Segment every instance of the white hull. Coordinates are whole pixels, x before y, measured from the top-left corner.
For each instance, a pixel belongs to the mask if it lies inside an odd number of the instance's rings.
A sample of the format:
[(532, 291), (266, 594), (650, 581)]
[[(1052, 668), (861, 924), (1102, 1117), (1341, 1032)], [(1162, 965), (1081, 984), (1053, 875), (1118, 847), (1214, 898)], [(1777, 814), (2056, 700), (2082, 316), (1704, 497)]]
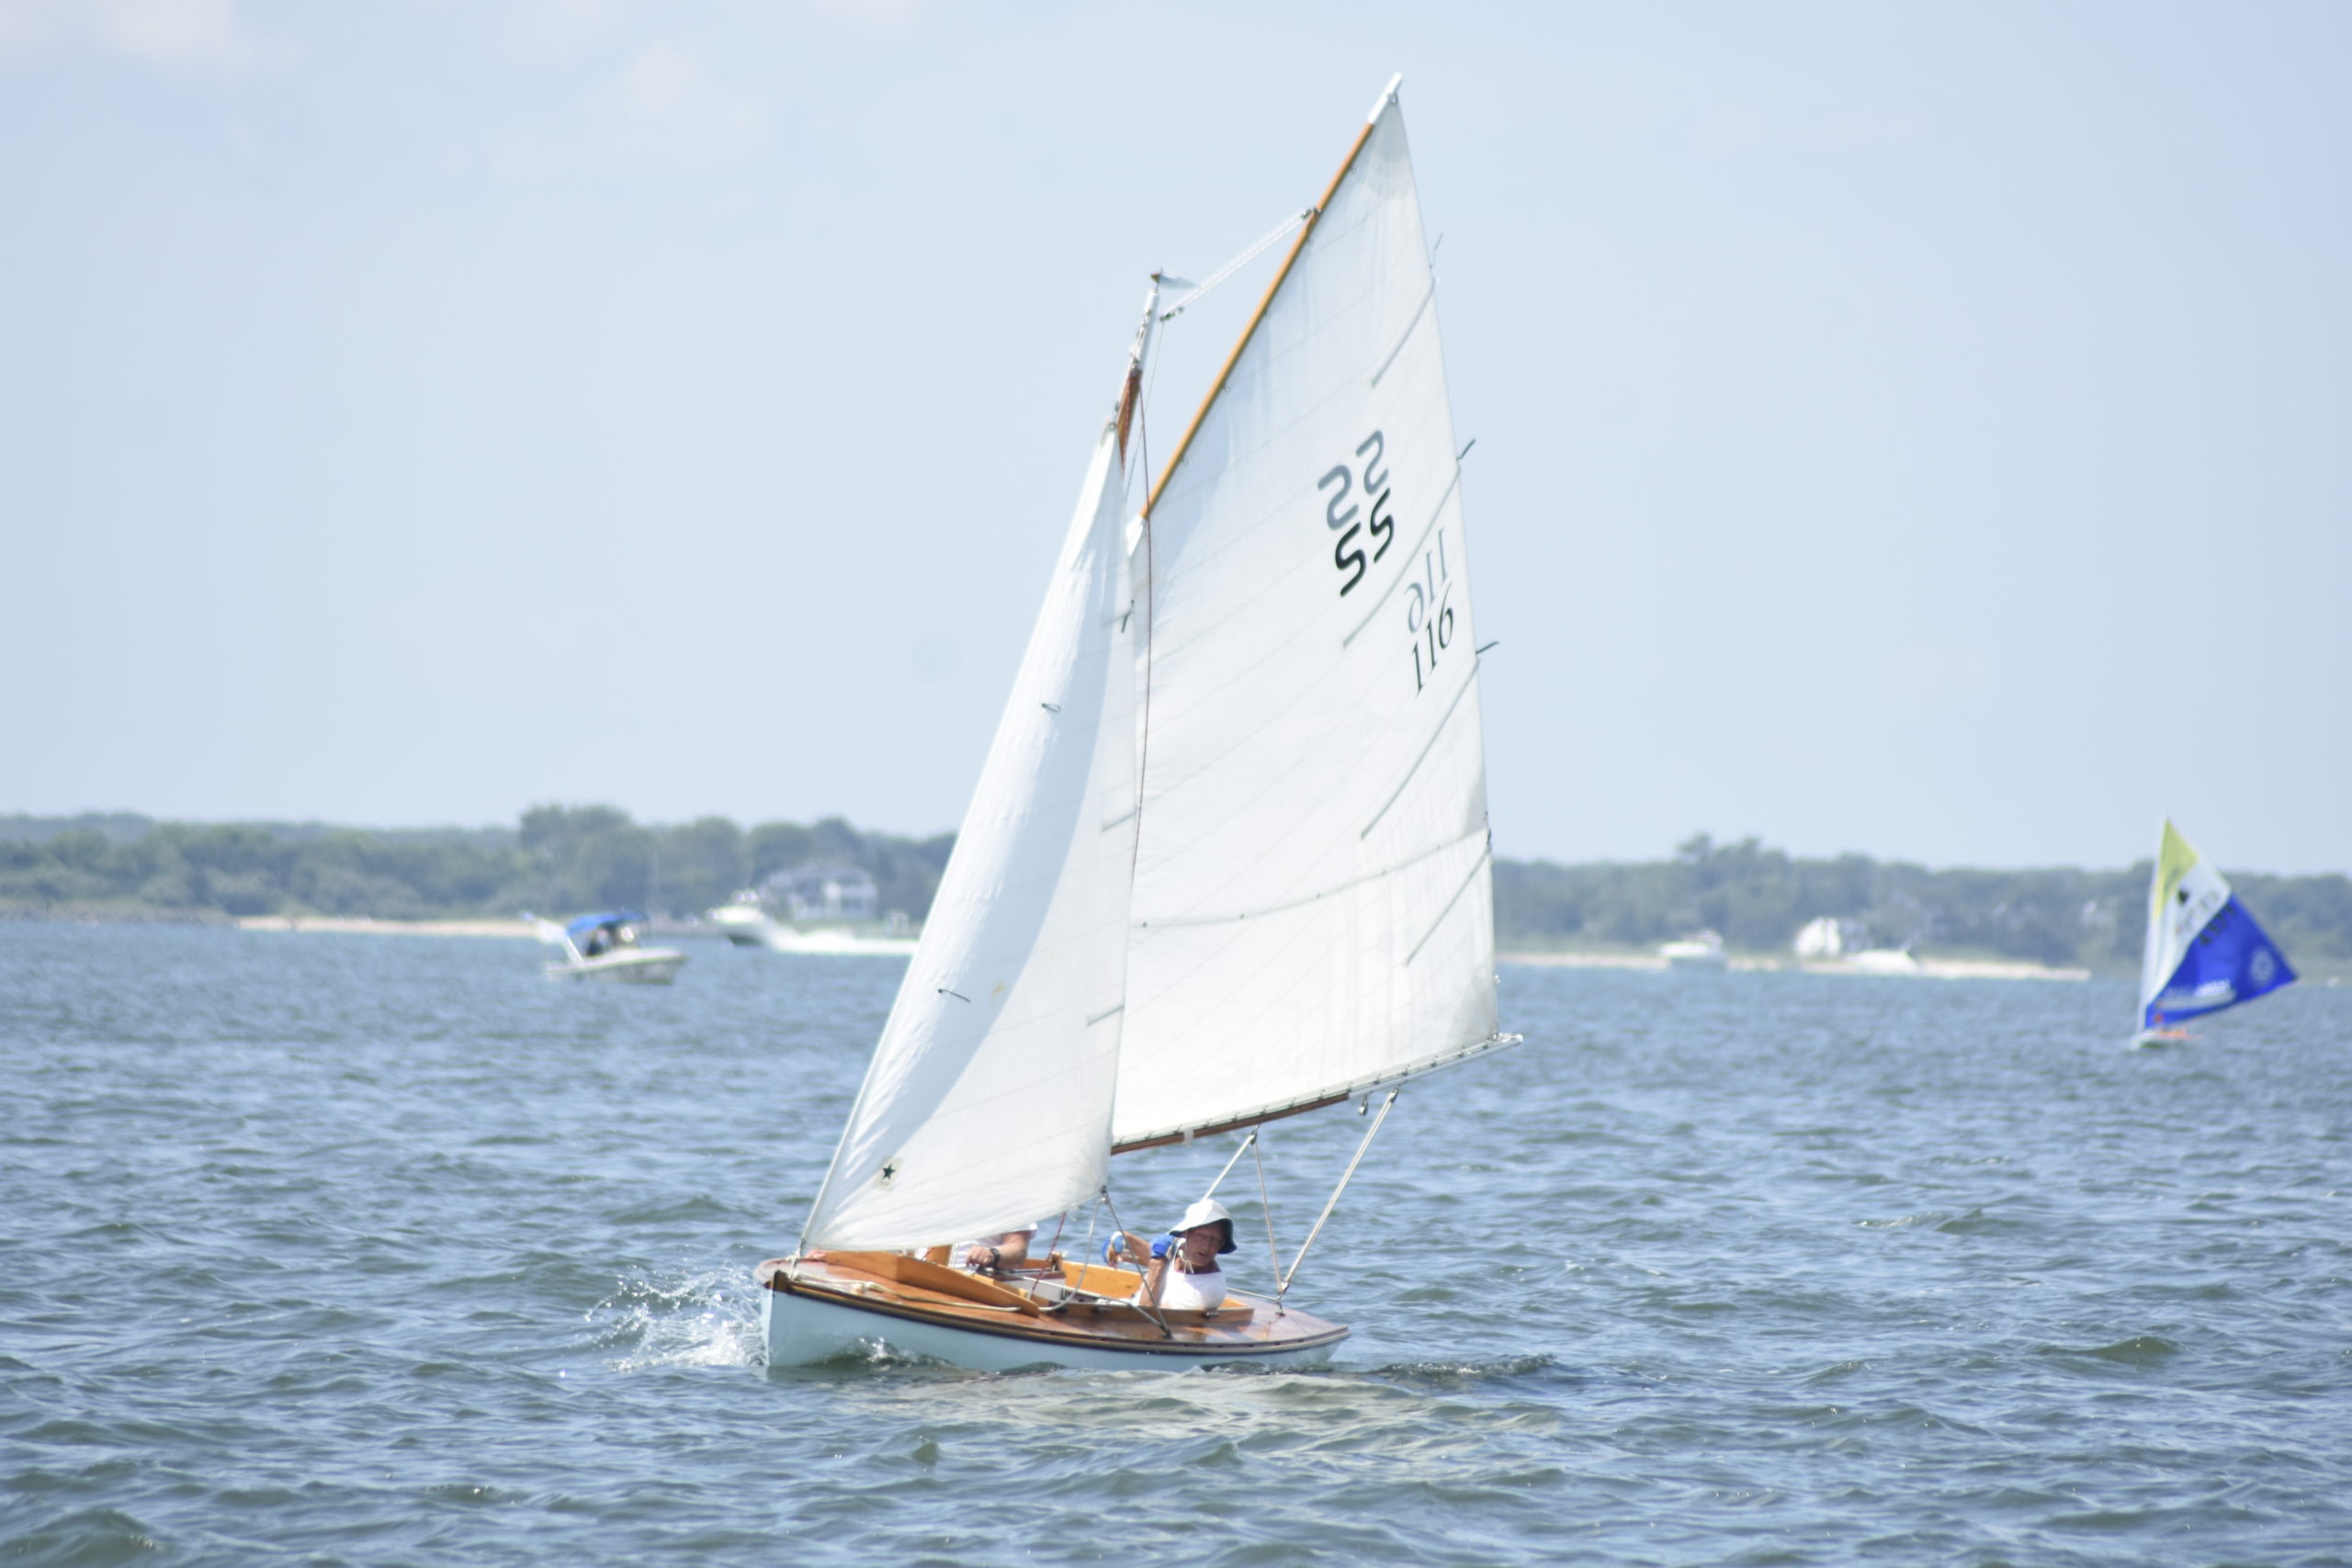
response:
[(772, 1290), (761, 1291), (765, 1363), (771, 1367), (804, 1366), (885, 1349), (895, 1355), (925, 1358), (976, 1371), (1004, 1371), (1046, 1366), (1097, 1371), (1179, 1371), (1200, 1366), (1237, 1363), (1288, 1368), (1321, 1366), (1330, 1360), (1337, 1340), (1304, 1347), (1250, 1351), (1222, 1346), (1173, 1346), (1129, 1348), (1107, 1345), (1042, 1344), (1032, 1338), (1001, 1336), (910, 1318), (899, 1318)]
[(870, 936), (838, 929), (820, 929), (806, 931), (780, 926), (767, 936), (765, 944), (775, 951), (799, 953), (912, 954), (918, 943), (913, 937)]
[(568, 961), (545, 964), (545, 972), (549, 979), (590, 980), (633, 984), (670, 984), (685, 960), (685, 954), (673, 950), (647, 949), (602, 954), (575, 962)]
[(750, 919), (738, 918), (715, 921), (732, 944), (745, 947), (763, 946), (777, 952), (816, 954), (911, 954), (918, 944), (914, 937), (877, 935), (838, 927), (797, 928), (760, 916)]

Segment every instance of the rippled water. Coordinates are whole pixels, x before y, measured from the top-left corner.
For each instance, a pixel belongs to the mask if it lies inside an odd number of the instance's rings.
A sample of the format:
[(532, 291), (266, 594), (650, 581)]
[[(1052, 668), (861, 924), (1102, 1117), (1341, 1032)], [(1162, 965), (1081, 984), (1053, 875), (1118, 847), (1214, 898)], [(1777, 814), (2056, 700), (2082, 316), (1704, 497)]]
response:
[[(975, 1375), (925, 1365), (862, 1364), (770, 1375), (759, 1370), (751, 1265), (790, 1244), (895, 985), (898, 960), (786, 956), (700, 945), (673, 989), (557, 987), (537, 978), (536, 949), (499, 942), (0, 924), (0, 1556), (51, 1562), (1195, 1562), (2310, 1563), (2352, 1562), (2352, 991), (2297, 987), (2164, 1052), (2125, 1050), (2126, 987), (1506, 969), (1504, 1015), (1530, 1045), (1410, 1088), (1297, 1287), (1306, 1306), (1357, 1327), (1329, 1372)], [(1364, 1123), (1329, 1111), (1268, 1131), (1286, 1256)], [(1226, 1141), (1119, 1161), (1121, 1213), (1161, 1224), (1222, 1162)], [(1235, 1278), (1255, 1289), (1266, 1271), (1251, 1210)]]

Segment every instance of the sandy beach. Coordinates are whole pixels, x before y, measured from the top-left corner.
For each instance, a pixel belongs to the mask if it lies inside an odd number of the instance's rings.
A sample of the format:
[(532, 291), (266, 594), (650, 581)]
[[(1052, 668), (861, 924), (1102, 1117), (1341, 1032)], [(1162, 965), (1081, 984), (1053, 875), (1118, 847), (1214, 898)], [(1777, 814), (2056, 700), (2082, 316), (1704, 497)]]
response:
[[(2091, 977), (2088, 968), (2051, 966), (2025, 961), (1918, 958), (1913, 969), (1894, 970), (1837, 960), (1820, 961), (1732, 956), (1724, 966), (1732, 971), (1798, 970), (1811, 974), (1950, 979), (1982, 978), (2012, 980), (2085, 981)], [(1661, 970), (1670, 967), (1667, 959), (1650, 953), (1498, 953), (1498, 962), (1553, 967)]]
[(409, 935), (518, 938), (536, 940), (535, 931), (530, 921), (519, 919), (380, 920), (364, 917), (285, 916), (253, 916), (237, 919), (236, 924), (241, 930), (280, 931), (314, 931)]

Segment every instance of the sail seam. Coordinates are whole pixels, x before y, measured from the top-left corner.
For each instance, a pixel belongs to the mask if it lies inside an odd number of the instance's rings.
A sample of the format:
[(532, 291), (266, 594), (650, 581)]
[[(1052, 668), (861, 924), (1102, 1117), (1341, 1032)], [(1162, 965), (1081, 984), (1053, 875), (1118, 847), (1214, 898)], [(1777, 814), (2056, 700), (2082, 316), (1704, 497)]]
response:
[(1487, 865), (1489, 855), (1482, 853), (1469, 874), (1448, 900), (1429, 930), (1408, 953), (1399, 967), (1408, 967), (1419, 953), (1443, 926), (1452, 910)]
[(1219, 925), (1286, 912), (1353, 889), (1395, 875), (1487, 831), (1483, 826), (1471, 832), (1440, 843), (1394, 864), (1295, 900), (1261, 908), (1209, 916), (1182, 917), (1153, 921), (1136, 921), (1137, 929), (1166, 929)]
[[(1401, 796), (1445, 730), (1454, 713), (1476, 682), (1476, 664), (1474, 660), (1470, 675), (1466, 677), (1411, 766), (1407, 772), (1395, 791), (1359, 835), (1360, 840), (1368, 837)], [(1483, 824), (1478, 831), (1485, 831)]]
[[(1453, 476), (1435, 506), (1430, 518), (1403, 558), (1408, 561), (1412, 555), (1419, 553), (1441, 521), (1458, 487), (1461, 470), (1457, 461)], [(1396, 588), (1409, 577), (1409, 573), (1393, 575), (1355, 628), (1342, 638), (1341, 647), (1347, 647), (1377, 618)]]
[(1434, 296), (1437, 278), (1432, 271), (1429, 287), (1396, 344), (1370, 379), (1370, 386), (1375, 389), (1412, 337)]

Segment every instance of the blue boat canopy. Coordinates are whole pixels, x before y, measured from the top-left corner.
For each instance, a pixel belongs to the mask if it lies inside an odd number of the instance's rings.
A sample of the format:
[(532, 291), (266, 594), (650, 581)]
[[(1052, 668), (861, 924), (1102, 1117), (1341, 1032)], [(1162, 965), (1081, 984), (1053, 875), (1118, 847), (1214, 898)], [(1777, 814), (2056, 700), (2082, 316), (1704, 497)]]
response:
[(567, 933), (575, 942), (591, 932), (600, 929), (613, 929), (626, 924), (642, 923), (645, 918), (640, 912), (619, 910), (583, 915), (570, 921), (565, 928)]

